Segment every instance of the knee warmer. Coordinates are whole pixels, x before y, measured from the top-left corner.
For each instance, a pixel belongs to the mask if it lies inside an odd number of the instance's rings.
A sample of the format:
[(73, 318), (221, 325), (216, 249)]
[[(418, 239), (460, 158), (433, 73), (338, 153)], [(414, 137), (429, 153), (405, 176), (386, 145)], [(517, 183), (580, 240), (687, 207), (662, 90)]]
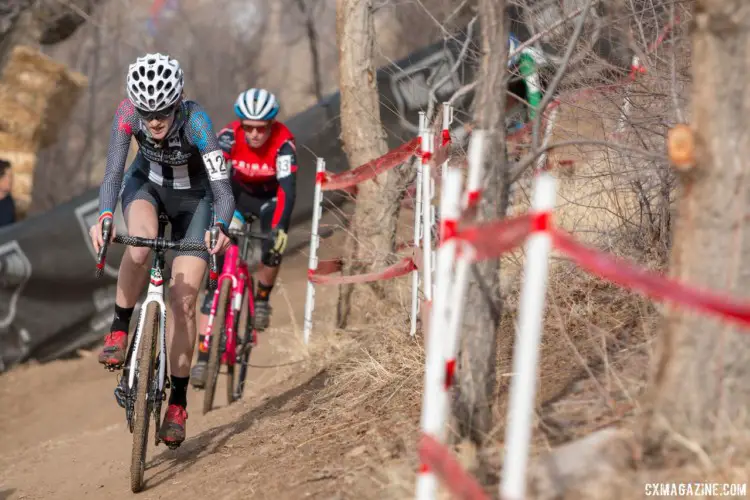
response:
[(283, 256), (274, 250), (274, 242), (266, 240), (262, 243), (261, 247), (262, 253), (261, 257), (261, 261), (265, 266), (270, 267), (278, 267), (280, 264)]
[(279, 266), (282, 260), (282, 255), (275, 251), (271, 248), (263, 253), (261, 261), (265, 266), (274, 268)]

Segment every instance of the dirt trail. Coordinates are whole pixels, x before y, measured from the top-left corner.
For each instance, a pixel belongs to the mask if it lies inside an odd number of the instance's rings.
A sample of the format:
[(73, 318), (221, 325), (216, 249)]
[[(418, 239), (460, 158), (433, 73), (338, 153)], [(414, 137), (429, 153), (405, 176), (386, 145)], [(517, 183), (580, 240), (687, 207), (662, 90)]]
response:
[[(22, 499), (133, 498), (129, 488), (129, 463), (132, 438), (126, 428), (124, 414), (114, 401), (115, 376), (102, 369), (93, 355), (84, 358), (20, 367), (0, 377), (0, 428), (3, 438), (0, 442), (0, 500)], [(305, 360), (309, 357), (301, 340), (307, 261), (306, 254), (295, 254), (287, 259), (273, 297), (274, 313), (271, 328), (261, 336), (259, 347), (253, 353), (249, 382), (243, 401), (226, 408), (223, 386), (217, 390), (217, 409), (205, 416), (200, 411), (203, 393), (191, 390), (188, 395), (187, 440), (180, 449), (172, 452), (162, 445), (155, 449), (150, 435), (145, 491), (138, 498), (229, 498), (266, 497), (263, 491), (253, 491), (252, 480), (257, 474), (255, 464), (268, 459), (276, 441), (283, 438), (281, 433), (259, 433), (250, 440), (239, 435), (247, 431), (252, 435), (259, 422), (277, 414), (298, 395), (322, 383), (323, 379)], [(320, 290), (316, 301), (320, 307), (326, 304), (326, 291)], [(271, 449), (250, 447), (253, 440), (258, 446), (268, 439)]]

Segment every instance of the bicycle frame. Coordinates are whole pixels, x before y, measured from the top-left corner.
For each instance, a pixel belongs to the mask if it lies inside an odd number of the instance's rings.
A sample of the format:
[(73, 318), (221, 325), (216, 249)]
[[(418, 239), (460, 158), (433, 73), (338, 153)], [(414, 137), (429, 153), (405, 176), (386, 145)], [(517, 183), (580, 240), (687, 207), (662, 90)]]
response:
[[(235, 329), (237, 325), (237, 315), (241, 309), (246, 289), (245, 285), (249, 283), (247, 298), (248, 302), (249, 318), (254, 318), (254, 301), (253, 288), (249, 268), (245, 259), (249, 246), (249, 238), (244, 238), (242, 242), (242, 251), (237, 244), (232, 243), (226, 252), (222, 271), (218, 279), (214, 294), (201, 349), (207, 353), (209, 349), (213, 327), (213, 323), (217, 310), (220, 291), (222, 284), (225, 280), (231, 280), (232, 283), (228, 303), (229, 309), (226, 316), (225, 325), (225, 349), (221, 356), (221, 363), (233, 367), (237, 361), (237, 352), (238, 338)], [(256, 345), (256, 332), (254, 328), (250, 328), (252, 337), (250, 345)], [(246, 229), (249, 229), (250, 224), (246, 224)]]
[[(164, 232), (169, 220), (165, 214), (158, 214), (158, 235), (155, 239), (128, 235), (118, 235), (110, 240), (112, 225), (111, 217), (101, 220), (102, 234), (104, 242), (97, 255), (96, 276), (100, 278), (105, 264), (107, 248), (110, 241), (126, 245), (151, 248), (154, 253), (146, 299), (141, 306), (137, 327), (125, 360), (125, 373), (120, 377), (115, 393), (118, 404), (125, 407), (127, 421), (133, 437), (130, 472), (132, 492), (141, 491), (146, 463), (149, 420), (154, 417), (155, 445), (160, 444), (161, 409), (162, 403), (166, 398), (165, 390), (168, 386), (166, 332), (167, 311), (164, 299), (164, 280), (165, 254), (167, 250), (203, 251), (206, 247), (204, 242), (196, 240), (164, 240)], [(221, 230), (219, 226), (213, 226), (210, 230), (210, 248), (214, 248)], [(210, 264), (211, 274), (209, 288), (215, 287), (216, 263), (213, 259)], [(149, 344), (143, 347), (147, 350), (141, 351), (140, 346), (146, 330)], [(148, 321), (158, 321), (158, 329), (154, 331)], [(156, 317), (150, 314), (150, 305), (156, 306)], [(158, 335), (158, 353), (156, 349), (156, 340), (152, 335)], [(166, 444), (172, 449), (179, 444)]]
[[(157, 358), (159, 365), (158, 369), (157, 388), (149, 388), (150, 397), (154, 402), (160, 401), (159, 394), (164, 395), (167, 377), (166, 326), (167, 309), (164, 299), (164, 285), (163, 270), (165, 266), (165, 250), (154, 250), (153, 262), (150, 270), (149, 281), (146, 297), (140, 308), (138, 322), (133, 340), (128, 350), (127, 365), (128, 377), (127, 386), (130, 395), (136, 384), (136, 369), (138, 361), (138, 356), (132, 354), (139, 352), (140, 343), (146, 319), (146, 314), (149, 304), (156, 303), (159, 309), (158, 342), (159, 354)], [(159, 217), (158, 237), (163, 237), (168, 220), (164, 217)], [(151, 391), (156, 389), (155, 393)]]
[[(158, 333), (159, 337), (159, 352), (158, 391), (163, 392), (166, 380), (167, 359), (166, 352), (166, 320), (167, 312), (164, 300), (164, 283), (162, 271), (164, 264), (164, 256), (162, 251), (155, 251), (146, 298), (140, 308), (138, 322), (130, 353), (137, 353), (140, 345), (141, 335), (145, 324), (147, 307), (151, 303), (155, 303), (159, 306), (160, 316)], [(133, 389), (135, 382), (135, 376), (137, 361), (137, 356), (129, 355), (128, 389)]]

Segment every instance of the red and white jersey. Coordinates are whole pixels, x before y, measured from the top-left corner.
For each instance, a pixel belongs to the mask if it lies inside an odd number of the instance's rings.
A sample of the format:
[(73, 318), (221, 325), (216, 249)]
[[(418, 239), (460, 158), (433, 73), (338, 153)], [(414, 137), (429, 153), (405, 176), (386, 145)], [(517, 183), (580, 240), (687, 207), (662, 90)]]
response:
[(296, 172), (296, 147), (294, 141), (294, 137), (286, 126), (278, 121), (273, 122), (270, 136), (264, 145), (256, 149), (250, 147), (248, 143), (240, 121), (236, 120), (219, 132), (219, 142), (225, 153), (225, 157), (231, 162), (233, 174), (232, 181), (244, 184), (265, 184), (274, 183)]

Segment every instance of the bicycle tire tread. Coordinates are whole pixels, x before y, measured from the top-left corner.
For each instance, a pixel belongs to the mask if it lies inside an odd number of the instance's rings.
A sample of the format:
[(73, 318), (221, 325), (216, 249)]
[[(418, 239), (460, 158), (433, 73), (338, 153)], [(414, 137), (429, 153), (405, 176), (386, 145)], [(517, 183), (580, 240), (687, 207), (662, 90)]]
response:
[[(148, 446), (148, 434), (150, 418), (150, 413), (148, 403), (148, 394), (153, 378), (153, 360), (155, 335), (158, 323), (158, 311), (156, 303), (150, 303), (145, 313), (144, 329), (141, 335), (138, 356), (138, 377), (136, 401), (133, 417), (135, 421), (133, 428), (133, 441), (131, 455), (130, 477), (131, 483), (131, 491), (136, 493), (142, 490), (145, 470), (146, 454)], [(140, 378), (146, 373), (145, 381)]]
[(211, 331), (211, 336), (209, 348), (209, 357), (206, 369), (206, 377), (204, 391), (203, 414), (208, 413), (213, 408), (213, 404), (220, 366), (221, 356), (220, 350), (221, 336), (221, 330), (225, 321), (231, 282), (230, 280), (225, 280), (221, 283), (221, 287), (217, 305), (216, 314), (213, 320)]

